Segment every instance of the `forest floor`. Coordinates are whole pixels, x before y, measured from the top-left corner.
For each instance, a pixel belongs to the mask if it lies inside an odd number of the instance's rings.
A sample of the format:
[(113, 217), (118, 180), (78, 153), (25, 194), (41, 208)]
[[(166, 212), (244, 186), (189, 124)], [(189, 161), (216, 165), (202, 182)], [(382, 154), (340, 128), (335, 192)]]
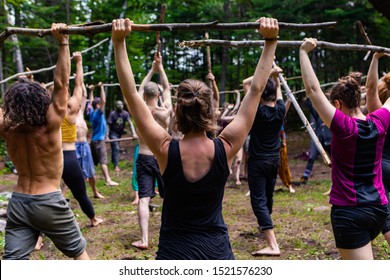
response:
[[(268, 259), (287, 260), (330, 260), (341, 259), (334, 242), (330, 219), (330, 212), (329, 197), (323, 194), (330, 189), (330, 168), (319, 158), (316, 162), (311, 176), (306, 186), (295, 186), (296, 193), (290, 194), (278, 178), (274, 195), (274, 207), (272, 216), (275, 226), (275, 234), (281, 250), (281, 255), (277, 257), (253, 257), (250, 252), (258, 250), (265, 245), (264, 238), (258, 228), (257, 222), (251, 208), (249, 197), (244, 195), (248, 192), (247, 180), (242, 180), (242, 185), (236, 186), (233, 177), (228, 179), (223, 204), (223, 216), (228, 227), (231, 244), (236, 259), (241, 260)], [(97, 169), (98, 189), (104, 195), (106, 199), (94, 199), (88, 184), (88, 192), (94, 205), (97, 216), (104, 219), (104, 223), (96, 227), (90, 227), (89, 220), (82, 212), (77, 202), (68, 191), (67, 196), (71, 202), (71, 207), (75, 214), (83, 234), (87, 241), (87, 251), (92, 260), (152, 260), (156, 255), (160, 225), (162, 200), (158, 196), (153, 199), (151, 203), (158, 206), (150, 213), (149, 230), (149, 248), (141, 251), (130, 244), (140, 238), (140, 229), (138, 225), (137, 206), (131, 204), (134, 192), (131, 187), (132, 163), (135, 141), (124, 141), (120, 143), (121, 149), (120, 163), (121, 171), (117, 173), (109, 165), (111, 177), (121, 184), (117, 187), (106, 187), (100, 168)], [(288, 132), (287, 137), (287, 144), (289, 155), (289, 166), (294, 181), (299, 181), (307, 162), (296, 157), (306, 151), (309, 145), (309, 137), (307, 133), (299, 132)], [(48, 238), (44, 237), (42, 250), (32, 252), (31, 259), (69, 259), (58, 250)], [(373, 243), (375, 259), (388, 260), (390, 255), (390, 249), (383, 236), (379, 235)], [(12, 192), (18, 176), (5, 172), (3, 168), (0, 178), (0, 192)], [(4, 246), (4, 233), (0, 237), (1, 246)], [(107, 145), (108, 154), (111, 146)]]

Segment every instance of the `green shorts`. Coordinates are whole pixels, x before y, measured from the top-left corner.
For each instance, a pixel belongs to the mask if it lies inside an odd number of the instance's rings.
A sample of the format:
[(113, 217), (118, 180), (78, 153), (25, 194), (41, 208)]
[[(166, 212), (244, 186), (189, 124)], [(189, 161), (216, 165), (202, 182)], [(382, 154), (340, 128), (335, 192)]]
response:
[(77, 257), (83, 253), (86, 247), (86, 242), (75, 219), (74, 215), (62, 194), (60, 191), (39, 195), (31, 195), (14, 192), (9, 202), (7, 210), (7, 222), (5, 230), (5, 238), (4, 259), (28, 259), (30, 254), (34, 250), (39, 234), (44, 233), (54, 244), (57, 248), (67, 256), (71, 258)]

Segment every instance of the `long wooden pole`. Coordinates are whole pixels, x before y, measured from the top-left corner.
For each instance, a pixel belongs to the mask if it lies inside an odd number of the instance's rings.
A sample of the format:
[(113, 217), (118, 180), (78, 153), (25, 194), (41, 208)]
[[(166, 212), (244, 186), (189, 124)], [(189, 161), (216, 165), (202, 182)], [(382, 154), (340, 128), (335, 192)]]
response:
[[(166, 6), (164, 3), (161, 7), (160, 15), (159, 20), (159, 22), (160, 24), (164, 22), (166, 7)], [(160, 36), (160, 31), (156, 31), (156, 35), (157, 51), (160, 52), (162, 51)]]
[[(183, 48), (185, 47), (194, 48), (212, 46), (228, 47), (232, 48), (243, 47), (253, 47), (264, 46), (265, 40), (249, 41), (239, 41), (217, 40), (213, 40), (203, 40), (183, 41), (178, 45)], [(390, 48), (379, 46), (371, 45), (349, 44), (341, 44), (324, 41), (317, 41), (317, 48), (324, 48), (338, 50), (363, 51), (381, 52), (390, 53)], [(278, 41), (278, 47), (300, 47), (303, 41)]]
[[(18, 77), (22, 75), (26, 75), (40, 73), (48, 71), (55, 69), (56, 65), (54, 65), (52, 66), (35, 70), (18, 73), (15, 74), (5, 79), (0, 81), (0, 84), (2, 84), (10, 80)], [(87, 52), (99, 46), (109, 40), (109, 38), (107, 38), (88, 48), (81, 51), (82, 54)], [(73, 59), (73, 57), (70, 58)]]
[[(83, 73), (83, 76), (93, 75), (95, 73), (94, 69), (93, 71), (91, 71)], [(54, 81), (53, 81), (46, 83), (45, 86), (46, 88), (54, 84)], [(70, 80), (75, 79), (75, 75), (71, 75), (73, 76), (70, 76), (69, 80), (70, 78)]]
[[(217, 20), (212, 22), (202, 23), (175, 23), (153, 24), (132, 24), (132, 30), (141, 32), (160, 31), (167, 31), (171, 32), (176, 31), (213, 30), (228, 30), (251, 29), (259, 29), (259, 22), (220, 23)], [(60, 32), (72, 35), (82, 35), (91, 37), (99, 33), (111, 32), (112, 27), (112, 23), (107, 23), (103, 24), (86, 26), (69, 26)], [(38, 29), (14, 27), (7, 27), (0, 35), (0, 44), (4, 42), (12, 34), (36, 36), (42, 37), (51, 35), (51, 29)], [(305, 30), (327, 28), (335, 27), (337, 22), (334, 21), (330, 22), (302, 24), (298, 23), (289, 23), (279, 22), (279, 29), (300, 30)]]
[[(286, 92), (286, 94), (291, 101), (303, 123), (307, 130), (317, 149), (320, 153), (322, 156), (325, 163), (329, 166), (331, 165), (331, 161), (328, 156), (327, 154), (310, 124), (295, 98), (295, 97), (292, 93), (285, 79), (281, 73), (279, 73), (278, 77), (281, 82), (283, 87)], [(275, 67), (275, 62), (274, 65)]]

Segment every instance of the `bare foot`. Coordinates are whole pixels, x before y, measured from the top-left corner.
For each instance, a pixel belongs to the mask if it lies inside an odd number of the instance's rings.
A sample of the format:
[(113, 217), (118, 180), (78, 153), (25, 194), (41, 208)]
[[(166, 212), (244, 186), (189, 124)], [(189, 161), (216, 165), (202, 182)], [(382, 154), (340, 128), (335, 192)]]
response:
[(117, 186), (120, 184), (118, 183), (113, 181), (110, 181), (106, 182), (106, 185), (109, 186)]
[(117, 165), (115, 168), (115, 172), (120, 172), (121, 170)]
[(91, 219), (91, 225), (92, 227), (96, 227), (103, 222), (103, 219), (94, 217), (94, 218)]
[(140, 241), (133, 242), (131, 245), (138, 248), (139, 249), (144, 250), (148, 248), (148, 244), (147, 243), (143, 243), (140, 239)]
[(39, 235), (37, 242), (34, 249), (35, 251), (39, 251), (43, 245), (42, 237), (43, 236)]
[(94, 193), (94, 198), (104, 199), (105, 197), (101, 194), (99, 192), (95, 192), (97, 193)]
[(290, 185), (288, 188), (290, 193), (295, 193), (295, 189)]
[(326, 196), (330, 195), (331, 190), (329, 189), (328, 191), (323, 193), (323, 195), (327, 195)]
[(241, 181), (236, 181), (236, 185), (242, 185)]
[(280, 252), (279, 248), (271, 249), (270, 247), (266, 247), (258, 251), (252, 253), (253, 256), (280, 256)]
[(134, 199), (132, 203), (130, 204), (134, 205), (138, 205), (139, 201), (139, 199)]

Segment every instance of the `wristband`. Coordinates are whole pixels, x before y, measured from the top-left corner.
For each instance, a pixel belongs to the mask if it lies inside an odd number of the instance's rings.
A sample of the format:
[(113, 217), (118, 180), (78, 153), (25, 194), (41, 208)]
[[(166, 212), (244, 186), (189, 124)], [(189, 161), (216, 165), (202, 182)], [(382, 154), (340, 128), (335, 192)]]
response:
[(263, 38), (265, 42), (266, 41), (277, 41), (279, 38), (279, 36), (271, 38)]

